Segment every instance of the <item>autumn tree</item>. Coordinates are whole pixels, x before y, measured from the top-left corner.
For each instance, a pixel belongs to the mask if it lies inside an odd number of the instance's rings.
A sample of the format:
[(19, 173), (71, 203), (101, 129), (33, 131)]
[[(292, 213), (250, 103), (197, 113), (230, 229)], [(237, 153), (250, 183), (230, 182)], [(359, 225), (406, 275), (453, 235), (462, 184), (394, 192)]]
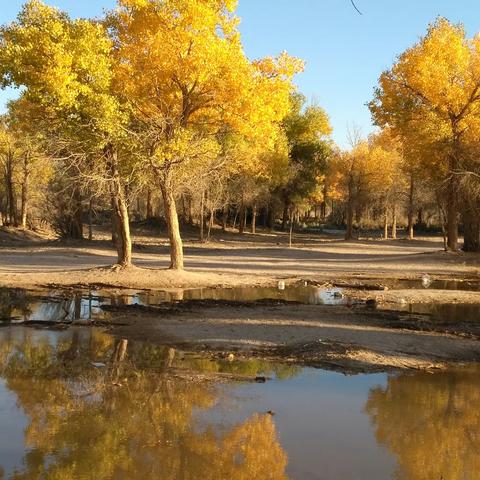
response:
[(414, 133), (419, 127), (422, 134), (422, 145), (434, 155), (422, 157), (422, 162), (431, 164), (431, 170), (441, 173), (446, 195), (448, 248), (455, 250), (458, 246), (458, 218), (460, 207), (459, 176), (465, 169), (464, 147), (469, 131), (478, 131), (480, 96), (480, 37), (476, 36), (472, 39), (467, 38), (462, 25), (452, 25), (447, 19), (439, 18), (430, 26), (426, 35), (416, 44), (401, 54), (392, 68), (381, 75), (375, 95), (370, 107), (375, 123), (381, 126), (389, 126), (399, 134), (408, 138), (409, 131)]
[(128, 118), (124, 113), (119, 102), (112, 93), (111, 86), (113, 75), (112, 41), (108, 37), (105, 27), (96, 22), (82, 19), (73, 20), (60, 10), (47, 6), (38, 0), (30, 0), (23, 8), (16, 21), (2, 28), (0, 34), (0, 75), (2, 87), (14, 86), (22, 89), (22, 99), (34, 105), (41, 114), (50, 142), (50, 155), (55, 158), (69, 159), (71, 167), (78, 172), (77, 183), (86, 178), (99, 180), (102, 188), (107, 188), (111, 198), (112, 214), (119, 265), (128, 267), (131, 263), (131, 243), (123, 175), (119, 148), (125, 133), (122, 127)]
[(384, 218), (384, 238), (388, 238), (389, 222), (389, 213), (391, 217), (391, 235), (394, 240), (397, 235), (397, 222), (398, 210), (402, 206), (407, 188), (407, 181), (404, 170), (404, 159), (402, 153), (402, 146), (398, 139), (388, 130), (384, 130), (376, 134), (371, 135), (369, 139), (369, 149), (368, 154), (369, 168), (372, 173), (370, 185), (369, 187), (373, 195), (372, 200), (379, 202), (383, 210)]
[(353, 239), (355, 215), (359, 221), (366, 201), (366, 196), (370, 191), (368, 184), (375, 171), (371, 166), (369, 154), (369, 146), (367, 141), (358, 137), (352, 143), (352, 148), (347, 151), (336, 151), (329, 163), (328, 179), (330, 196), (339, 201), (344, 205), (344, 218), (346, 226), (345, 240)]
[(0, 126), (0, 162), (3, 172), (4, 183), (5, 213), (3, 223), (14, 226), (18, 226), (18, 216), (14, 177), (17, 169), (19, 169), (15, 137), (6, 125), (6, 119), (3, 119), (3, 125)]
[(36, 207), (38, 217), (39, 204), (44, 203), (48, 200), (46, 191), (53, 174), (53, 168), (45, 148), (45, 137), (41, 126), (42, 122), (37, 119), (34, 105), (27, 102), (25, 97), (8, 102), (8, 112), (5, 116), (6, 125), (15, 142), (17, 170), (17, 182), (19, 186), (17, 194), (20, 198), (20, 226), (25, 229), (29, 222), (31, 212)]
[(290, 173), (287, 183), (280, 188), (280, 193), (283, 203), (283, 213), (282, 228), (284, 228), (292, 205), (312, 196), (318, 188), (319, 181), (326, 172), (327, 160), (332, 151), (328, 136), (332, 131), (327, 114), (322, 108), (315, 104), (307, 105), (306, 99), (301, 93), (294, 93), (290, 99), (290, 111), (283, 121), (283, 126), (288, 144), (290, 161)]
[(301, 63), (284, 54), (277, 57), (250, 62), (244, 54), (237, 29), (238, 20), (234, 13), (236, 1), (214, 0), (209, 2), (197, 0), (187, 2), (178, 0), (120, 0), (118, 8), (108, 16), (116, 47), (116, 65), (115, 76), (118, 90), (130, 105), (145, 154), (162, 194), (171, 246), (171, 268), (183, 269), (183, 254), (176, 203), (176, 188), (180, 169), (187, 163), (195, 163), (218, 154), (216, 135), (226, 127), (250, 135), (262, 135), (268, 140), (272, 124), (285, 116), (291, 89), (290, 79), (301, 67)]

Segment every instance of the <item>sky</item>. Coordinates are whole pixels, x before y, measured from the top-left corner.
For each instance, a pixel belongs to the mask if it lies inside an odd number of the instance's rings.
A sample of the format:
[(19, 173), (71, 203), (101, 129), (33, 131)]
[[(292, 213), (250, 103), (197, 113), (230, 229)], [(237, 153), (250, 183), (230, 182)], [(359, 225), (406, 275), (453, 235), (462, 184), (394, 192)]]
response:
[[(303, 59), (306, 64), (305, 71), (294, 80), (300, 90), (311, 101), (315, 101), (328, 112), (333, 129), (333, 138), (343, 148), (348, 148), (348, 131), (355, 127), (360, 129), (362, 135), (367, 135), (374, 130), (366, 103), (372, 98), (373, 90), (382, 71), (391, 67), (396, 57), (425, 34), (428, 25), (438, 16), (443, 16), (456, 23), (460, 22), (465, 25), (468, 35), (472, 36), (480, 30), (480, 0), (354, 0), (362, 15), (356, 11), (349, 0), (239, 0), (238, 14), (241, 18), (240, 28), (246, 53), (251, 59), (277, 54), (285, 50), (290, 54)], [(74, 17), (93, 17), (114, 6), (116, 0), (48, 0), (44, 2), (68, 11)], [(23, 0), (0, 0), (0, 23), (4, 24), (13, 20), (23, 4)], [(0, 107), (16, 93), (10, 91), (0, 92)]]

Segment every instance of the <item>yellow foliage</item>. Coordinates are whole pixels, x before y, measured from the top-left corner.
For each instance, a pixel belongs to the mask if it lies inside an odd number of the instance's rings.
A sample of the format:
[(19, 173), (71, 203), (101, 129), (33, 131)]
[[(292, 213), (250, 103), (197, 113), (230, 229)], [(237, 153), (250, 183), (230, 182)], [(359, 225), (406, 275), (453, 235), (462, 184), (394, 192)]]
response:
[(480, 40), (478, 36), (472, 39), (466, 38), (463, 26), (453, 25), (445, 19), (440, 18), (430, 26), (426, 36), (402, 54), (392, 68), (381, 75), (375, 97), (370, 106), (374, 119), (378, 125), (391, 127), (402, 140), (407, 151), (414, 152), (418, 160), (435, 175), (443, 171), (446, 176), (449, 169), (458, 168), (460, 160), (460, 144), (476, 137), (480, 131)]
[(180, 127), (194, 130), (197, 135), (215, 135), (225, 128), (244, 136), (249, 142), (258, 137), (267, 145), (274, 146), (277, 132), (276, 125), (286, 114), (288, 107), (288, 97), (292, 89), (291, 78), (301, 67), (301, 62), (283, 53), (279, 57), (250, 62), (244, 53), (237, 28), (238, 20), (233, 12), (236, 2), (196, 0), (141, 1), (121, 0), (117, 9), (110, 14), (108, 21), (115, 33), (116, 50), (115, 77), (117, 92), (130, 106), (134, 116), (156, 132), (157, 142), (175, 137)]

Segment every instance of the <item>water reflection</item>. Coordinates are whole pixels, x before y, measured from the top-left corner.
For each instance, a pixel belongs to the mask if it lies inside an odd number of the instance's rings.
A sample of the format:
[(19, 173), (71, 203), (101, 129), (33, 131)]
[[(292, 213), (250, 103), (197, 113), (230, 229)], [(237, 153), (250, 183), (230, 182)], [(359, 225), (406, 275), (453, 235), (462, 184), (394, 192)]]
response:
[(25, 431), (26, 452), (21, 463), (9, 474), (11, 479), (150, 479), (222, 479), (285, 479), (286, 455), (278, 442), (273, 418), (266, 414), (255, 414), (220, 435), (213, 429), (197, 430), (193, 421), (193, 412), (214, 406), (219, 391), (210, 384), (190, 381), (169, 373), (176, 362), (188, 363), (188, 359), (177, 358), (173, 349), (138, 344), (132, 346), (125, 340), (116, 340), (95, 330), (73, 330), (71, 334), (53, 335), (18, 329), (1, 331), (0, 344), (0, 373), (8, 390), (17, 396), (17, 405), (28, 417), (28, 425)]
[(216, 300), (230, 302), (252, 302), (264, 300), (274, 300), (315, 305), (345, 305), (353, 303), (351, 299), (344, 297), (340, 288), (330, 288), (326, 289), (311, 285), (287, 285), (284, 289), (280, 289), (271, 287), (258, 287), (212, 288), (202, 288), (174, 291), (152, 292), (139, 293), (135, 295), (136, 301), (141, 304), (146, 305), (175, 301), (196, 300)]
[(430, 480), (434, 479), (457, 480), (474, 480), (480, 478), (480, 413), (478, 407), (480, 403), (479, 368), (475, 367), (434, 375), (426, 373), (411, 375), (389, 376), (386, 387), (378, 387), (371, 390), (365, 407), (375, 428), (375, 434), (378, 442), (384, 445), (396, 456), (398, 463), (396, 478), (400, 480)]
[(104, 293), (95, 290), (75, 291), (41, 291), (31, 292), (20, 289), (0, 288), (0, 321), (12, 323), (35, 322), (87, 323), (93, 320), (101, 320), (107, 316), (102, 307), (133, 305), (137, 304), (146, 306), (185, 301), (208, 300), (231, 302), (252, 302), (264, 300), (296, 302), (306, 304), (351, 305), (353, 301), (344, 297), (339, 288), (324, 289), (313, 286), (298, 286), (292, 285), (282, 290), (266, 287), (242, 287), (227, 289), (205, 288), (166, 291), (128, 292), (120, 294)]
[(433, 322), (444, 324), (450, 324), (458, 326), (463, 323), (476, 324), (480, 323), (480, 304), (450, 303), (411, 303), (406, 305), (396, 304), (390, 304), (382, 305), (383, 309), (408, 312), (410, 314), (414, 314), (427, 315)]
[(62, 322), (71, 323), (75, 321), (83, 322), (104, 317), (101, 307), (105, 300), (101, 297), (92, 292), (68, 292), (46, 291), (32, 292), (21, 289), (0, 288), (0, 320), (7, 321), (11, 323), (21, 323), (26, 321), (35, 322)]
[(386, 285), (391, 289), (431, 289), (452, 290), (475, 291), (480, 291), (480, 281), (477, 279), (438, 279), (427, 281), (429, 282), (422, 281), (421, 277), (416, 279), (406, 279), (386, 280), (382, 280), (382, 284)]
[[(480, 465), (479, 367), (435, 374), (369, 375), (346, 376), (338, 373), (266, 362), (260, 359), (245, 361), (216, 360), (195, 356), (172, 348), (114, 338), (94, 328), (73, 327), (61, 331), (35, 330), (16, 326), (0, 329), (0, 479), (26, 480), (41, 479), (106, 479), (231, 479), (235, 480), (270, 479), (386, 480), (477, 479)], [(263, 384), (252, 382), (225, 383), (225, 373), (246, 376), (264, 375), (273, 379)], [(198, 381), (196, 372), (219, 381)]]
[(23, 318), (30, 313), (29, 306), (29, 300), (26, 290), (20, 289), (0, 288), (0, 320), (9, 320), (18, 317)]

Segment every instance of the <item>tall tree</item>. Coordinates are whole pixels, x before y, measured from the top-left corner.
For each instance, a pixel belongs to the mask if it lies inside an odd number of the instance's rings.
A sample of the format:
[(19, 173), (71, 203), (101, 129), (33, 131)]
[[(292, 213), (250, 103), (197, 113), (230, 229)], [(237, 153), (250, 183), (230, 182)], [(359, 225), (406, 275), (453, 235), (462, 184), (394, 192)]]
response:
[(250, 62), (244, 54), (237, 27), (238, 20), (234, 13), (236, 1), (228, 0), (119, 0), (118, 8), (108, 17), (116, 46), (116, 80), (119, 92), (130, 106), (144, 151), (162, 194), (171, 246), (171, 269), (182, 269), (184, 265), (182, 244), (175, 199), (178, 177), (189, 170), (184, 165), (197, 163), (218, 154), (215, 137), (227, 126), (231, 130), (253, 135), (261, 135), (268, 139), (275, 123), (283, 118), (287, 112), (292, 77), (301, 67), (301, 63), (287, 55)]
[(331, 147), (328, 137), (331, 132), (331, 128), (327, 114), (322, 108), (315, 104), (307, 105), (306, 99), (301, 93), (293, 93), (290, 99), (290, 111), (283, 121), (283, 126), (289, 147), (290, 167), (290, 176), (285, 185), (280, 188), (280, 193), (284, 207), (282, 226), (284, 229), (290, 209), (292, 205), (307, 198), (313, 194), (318, 187), (318, 181), (326, 171), (328, 158), (331, 153)]
[[(23, 89), (22, 98), (36, 106), (41, 113), (50, 139), (51, 156), (67, 158), (74, 164), (73, 168), (81, 173), (77, 180), (85, 178), (100, 178), (104, 186), (108, 188), (111, 196), (113, 223), (116, 228), (117, 263), (123, 267), (131, 265), (131, 244), (122, 168), (118, 154), (118, 146), (124, 133), (122, 126), (127, 118), (111, 89), (113, 70), (112, 44), (105, 27), (93, 21), (81, 19), (73, 20), (65, 13), (44, 4), (38, 0), (31, 0), (25, 4), (16, 21), (2, 28), (0, 32), (0, 78), (3, 87), (12, 85)], [(92, 165), (91, 158), (96, 160), (96, 165)]]
[(447, 227), (448, 247), (453, 250), (458, 249), (459, 175), (464, 169), (463, 149), (468, 130), (478, 130), (480, 99), (480, 37), (476, 36), (472, 39), (467, 39), (463, 26), (451, 24), (448, 20), (440, 18), (430, 26), (426, 35), (416, 44), (401, 54), (392, 68), (381, 75), (374, 99), (369, 105), (376, 125), (390, 126), (408, 138), (408, 132), (422, 131), (425, 145), (435, 155), (424, 156), (423, 161), (432, 165), (432, 170), (442, 173), (443, 181), (446, 185)]

